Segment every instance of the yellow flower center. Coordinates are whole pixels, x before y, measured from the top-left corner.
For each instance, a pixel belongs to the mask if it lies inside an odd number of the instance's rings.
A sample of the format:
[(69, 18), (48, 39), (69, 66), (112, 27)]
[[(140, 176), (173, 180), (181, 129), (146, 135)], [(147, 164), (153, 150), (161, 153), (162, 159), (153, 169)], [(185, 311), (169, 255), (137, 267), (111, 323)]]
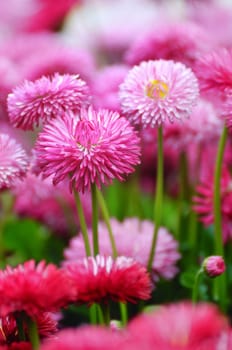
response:
[(167, 95), (169, 91), (169, 88), (167, 84), (159, 80), (151, 80), (148, 84), (146, 88), (146, 94), (149, 98), (156, 99), (164, 99)]

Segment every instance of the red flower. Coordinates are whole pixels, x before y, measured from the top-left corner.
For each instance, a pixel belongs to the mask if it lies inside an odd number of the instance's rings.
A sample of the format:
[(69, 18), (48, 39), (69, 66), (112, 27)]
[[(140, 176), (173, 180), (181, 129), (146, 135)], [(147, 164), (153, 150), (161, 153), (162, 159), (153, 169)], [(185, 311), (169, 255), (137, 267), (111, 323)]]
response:
[(138, 300), (149, 300), (152, 287), (148, 274), (145, 268), (131, 258), (122, 257), (118, 257), (114, 260), (109, 256), (107, 257), (99, 255), (95, 257), (90, 257), (76, 263), (67, 263), (66, 267), (70, 277), (76, 285), (77, 293), (77, 302), (91, 304), (97, 302), (106, 302), (110, 300), (125, 302), (135, 302)]
[(75, 292), (72, 284), (65, 271), (58, 268), (54, 264), (49, 264), (46, 266), (44, 261), (42, 261), (36, 266), (35, 262), (32, 260), (14, 268), (8, 267), (3, 271), (0, 272), (0, 290), (1, 296), (0, 315), (4, 317), (11, 313), (18, 311), (24, 311), (29, 315), (33, 317), (36, 316), (42, 312), (51, 312), (56, 311), (65, 306), (75, 297)]

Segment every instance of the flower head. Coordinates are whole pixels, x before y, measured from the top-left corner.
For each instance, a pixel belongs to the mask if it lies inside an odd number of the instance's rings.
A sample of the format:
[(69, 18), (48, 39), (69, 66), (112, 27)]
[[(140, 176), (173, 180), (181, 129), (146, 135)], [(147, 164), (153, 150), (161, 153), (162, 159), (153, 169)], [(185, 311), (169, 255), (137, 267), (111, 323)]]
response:
[(66, 305), (75, 297), (75, 291), (73, 286), (65, 271), (57, 268), (54, 264), (49, 264), (46, 266), (44, 261), (42, 261), (36, 266), (35, 262), (32, 260), (13, 268), (9, 266), (4, 270), (0, 272), (0, 290), (1, 294), (0, 315), (4, 317), (11, 313), (18, 311), (24, 311), (30, 316), (34, 317), (42, 312), (53, 312)]
[(22, 178), (26, 173), (28, 165), (28, 157), (26, 153), (23, 149), (20, 144), (18, 144), (15, 140), (11, 138), (6, 134), (0, 134), (0, 190), (11, 187), (17, 179)]
[[(111, 217), (111, 225), (117, 249), (118, 254), (124, 256), (129, 257), (134, 259), (145, 267), (147, 266), (154, 229), (154, 225), (151, 221), (145, 220), (141, 221), (136, 218), (128, 218), (121, 222)], [(156, 248), (155, 257), (152, 266), (152, 274), (153, 280), (158, 280), (160, 276), (167, 279), (170, 279), (174, 277), (178, 270), (175, 265), (180, 256), (177, 250), (177, 243), (166, 229), (162, 227), (159, 229)], [(71, 262), (85, 257), (84, 243), (81, 235), (79, 235), (71, 240), (70, 245), (65, 251), (66, 261)], [(107, 227), (104, 222), (100, 222), (98, 227), (99, 237), (99, 249), (102, 254), (107, 255), (112, 255), (112, 250)]]
[(94, 111), (91, 107), (87, 110), (81, 110), (79, 114), (75, 115), (70, 113), (65, 115), (61, 118), (55, 119), (45, 126), (38, 138), (36, 148), (38, 163), (45, 177), (52, 175), (54, 184), (61, 182), (66, 178), (70, 178), (70, 185), (83, 192), (93, 183), (100, 187), (101, 183), (108, 184), (115, 178), (123, 181), (123, 175), (132, 173), (135, 167), (139, 162), (140, 149), (139, 144), (139, 138), (128, 121), (117, 113), (104, 110)]
[(114, 260), (109, 256), (108, 257), (98, 255), (95, 257), (89, 257), (77, 262), (73, 262), (66, 264), (66, 268), (69, 275), (75, 284), (78, 293), (76, 301), (79, 303), (85, 303), (89, 304), (103, 302), (107, 302), (111, 300), (123, 302), (137, 302), (137, 300), (149, 300), (152, 287), (149, 276), (145, 268), (131, 258), (127, 258), (122, 256), (118, 257)]
[(196, 103), (198, 96), (198, 87), (197, 80), (192, 71), (181, 63), (177, 62), (163, 60), (143, 62), (139, 65), (132, 68), (129, 72), (124, 82), (120, 87), (120, 97), (123, 112), (133, 124), (141, 124), (143, 127), (160, 125), (168, 120), (172, 122), (176, 119), (182, 119), (189, 116), (193, 107)]
[(44, 76), (34, 82), (26, 81), (20, 86), (16, 87), (8, 96), (8, 107), (9, 119), (13, 126), (27, 130), (32, 129), (40, 124), (41, 121), (46, 122), (51, 119), (62, 115), (66, 110), (77, 111), (83, 106), (88, 106), (89, 102), (89, 90), (85, 82), (77, 77), (79, 75), (61, 75), (57, 73), (51, 78), (46, 77)]
[(224, 259), (220, 256), (210, 256), (204, 259), (203, 264), (204, 271), (208, 277), (216, 277), (221, 275), (225, 270), (225, 264)]

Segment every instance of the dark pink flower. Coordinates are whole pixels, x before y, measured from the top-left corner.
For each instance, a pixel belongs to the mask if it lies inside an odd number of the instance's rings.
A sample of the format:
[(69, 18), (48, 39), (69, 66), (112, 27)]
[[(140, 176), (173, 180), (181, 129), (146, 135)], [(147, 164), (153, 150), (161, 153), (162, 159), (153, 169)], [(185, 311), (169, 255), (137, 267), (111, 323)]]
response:
[(24, 311), (29, 315), (34, 317), (42, 312), (51, 312), (56, 311), (65, 306), (77, 296), (72, 283), (64, 270), (58, 269), (55, 265), (51, 264), (46, 265), (44, 261), (41, 261), (37, 266), (33, 260), (32, 260), (13, 268), (9, 266), (4, 270), (0, 271), (0, 290), (1, 296), (0, 315), (4, 317), (11, 313), (18, 311)]
[(127, 175), (134, 171), (134, 166), (138, 164), (140, 154), (139, 139), (133, 128), (125, 118), (121, 117), (118, 113), (105, 110), (94, 111), (91, 107), (87, 110), (82, 109), (79, 114), (75, 115), (70, 113), (65, 115), (61, 118), (55, 119), (45, 126), (38, 138), (36, 148), (38, 163), (45, 177), (52, 176), (55, 185), (62, 181), (66, 178), (70, 178), (70, 187), (74, 186), (79, 191), (85, 192), (94, 182), (99, 188), (102, 183), (106, 184), (110, 183), (115, 178), (123, 181), (123, 175)]
[(44, 76), (41, 78), (33, 82), (29, 81), (25, 81), (22, 85), (15, 88), (8, 96), (8, 108), (9, 118), (13, 126), (27, 130), (32, 129), (40, 124), (41, 121), (46, 122), (51, 119), (62, 116), (64, 112), (68, 110), (73, 111), (78, 111), (81, 107), (85, 107), (89, 105), (89, 90), (86, 84), (83, 80), (79, 79), (78, 75), (72, 75), (64, 74), (66, 75), (55, 74), (54, 77), (50, 78)]
[(197, 57), (208, 50), (210, 46), (209, 42), (210, 42), (209, 38), (202, 28), (190, 22), (186, 22), (184, 23), (174, 23), (163, 24), (156, 26), (152, 30), (136, 39), (126, 53), (125, 58), (126, 62), (132, 65), (138, 64), (143, 61), (162, 59), (177, 61), (181, 62), (188, 66), (192, 67)]
[(224, 272), (226, 268), (224, 260), (221, 256), (210, 256), (206, 258), (205, 258), (203, 262), (203, 265), (204, 271), (208, 277), (215, 277), (219, 276)]
[(0, 190), (11, 187), (17, 179), (19, 179), (25, 176), (28, 166), (28, 157), (26, 153), (23, 149), (20, 144), (18, 144), (15, 140), (11, 138), (6, 134), (0, 134)]
[[(205, 177), (197, 187), (197, 194), (194, 198), (194, 204), (193, 208), (199, 215), (202, 222), (207, 226), (211, 225), (214, 221), (213, 206), (213, 193), (214, 189), (213, 182), (213, 177), (212, 173), (205, 174)], [(224, 166), (222, 173), (220, 194), (221, 192), (221, 209), (222, 221), (223, 235), (224, 243), (232, 238), (232, 180), (231, 175), (228, 169)]]
[(191, 113), (193, 106), (196, 104), (198, 96), (198, 85), (197, 80), (192, 71), (181, 63), (177, 62), (161, 60), (151, 61), (143, 62), (139, 65), (132, 68), (129, 72), (124, 82), (120, 87), (120, 97), (123, 112), (133, 124), (143, 125), (143, 127), (160, 125), (168, 121), (173, 122), (177, 119), (181, 120), (188, 117)]
[(67, 270), (68, 274), (76, 286), (77, 294), (76, 303), (86, 303), (90, 305), (94, 303), (109, 302), (110, 300), (124, 302), (130, 302), (134, 303), (140, 300), (146, 300), (150, 298), (151, 294), (152, 285), (148, 274), (146, 268), (141, 265), (131, 258), (127, 258), (123, 256), (117, 257), (114, 261), (110, 256), (106, 257), (106, 256), (97, 255), (96, 257), (89, 257), (77, 262), (73, 262), (67, 263), (65, 267)]
[(149, 314), (143, 314), (134, 319), (129, 326), (129, 331), (132, 339), (137, 346), (137, 349), (151, 349), (155, 348), (165, 350), (178, 350), (182, 349), (191, 350), (216, 349), (220, 336), (229, 330), (228, 323), (223, 315), (221, 315), (214, 305), (204, 304), (193, 305), (186, 302), (161, 307)]
[[(111, 217), (111, 224), (117, 249), (118, 255), (129, 257), (133, 258), (145, 267), (147, 266), (152, 238), (153, 236), (154, 226), (152, 222), (147, 220), (140, 221), (136, 218), (128, 218), (121, 222)], [(152, 267), (152, 278), (156, 281), (161, 277), (168, 279), (170, 279), (174, 277), (178, 270), (176, 266), (176, 263), (180, 257), (177, 243), (166, 229), (162, 227), (159, 229), (155, 256)], [(66, 249), (64, 253), (67, 262), (76, 261), (85, 257), (85, 250), (82, 235), (79, 235), (71, 240), (69, 248)], [(102, 255), (112, 255), (112, 249), (107, 228), (104, 222), (100, 222), (98, 227), (99, 237), (99, 249)]]

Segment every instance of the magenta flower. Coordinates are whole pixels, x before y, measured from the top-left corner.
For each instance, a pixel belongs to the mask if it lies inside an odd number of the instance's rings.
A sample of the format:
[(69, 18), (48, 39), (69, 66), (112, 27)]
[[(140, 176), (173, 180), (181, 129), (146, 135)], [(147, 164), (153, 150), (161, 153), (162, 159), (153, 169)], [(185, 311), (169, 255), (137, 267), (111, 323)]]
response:
[(52, 176), (55, 185), (62, 181), (66, 178), (70, 178), (70, 187), (74, 186), (79, 191), (85, 192), (94, 182), (99, 188), (102, 183), (106, 184), (110, 183), (115, 178), (123, 181), (123, 176), (132, 173), (135, 165), (139, 164), (140, 149), (138, 136), (128, 121), (117, 113), (104, 110), (94, 111), (91, 107), (87, 110), (82, 109), (79, 114), (75, 115), (72, 113), (66, 114), (61, 118), (55, 119), (46, 125), (38, 138), (36, 146), (37, 157), (38, 163), (45, 177)]
[(168, 120), (172, 122), (176, 119), (182, 119), (188, 117), (191, 113), (193, 106), (196, 104), (198, 96), (198, 85), (197, 80), (192, 71), (181, 63), (177, 62), (163, 60), (143, 62), (139, 65), (132, 68), (129, 72), (124, 82), (120, 87), (120, 95), (122, 110), (129, 120), (134, 124), (142, 125), (143, 127), (160, 125)]
[(96, 302), (97, 303), (101, 302), (106, 303), (113, 299), (113, 301), (130, 302), (134, 303), (140, 300), (148, 300), (151, 295), (152, 285), (146, 268), (131, 258), (120, 256), (118, 256), (114, 261), (111, 256), (106, 256), (98, 255), (95, 257), (89, 257), (79, 261), (66, 264), (66, 271), (76, 287), (77, 296), (76, 298), (76, 302), (81, 303), (86, 303), (90, 305)]
[(44, 76), (34, 82), (26, 81), (20, 86), (16, 87), (8, 96), (8, 108), (9, 118), (13, 126), (27, 130), (32, 129), (40, 124), (41, 121), (46, 122), (51, 119), (63, 115), (64, 112), (68, 110), (74, 111), (78, 111), (82, 106), (85, 107), (89, 105), (89, 90), (85, 82), (77, 77), (79, 75), (69, 75), (67, 74), (63, 75), (55, 74), (53, 78), (48, 78)]
[[(144, 266), (147, 266), (153, 233), (153, 223), (147, 220), (140, 221), (136, 218), (128, 218), (121, 222), (111, 217), (111, 223), (118, 254), (121, 255), (133, 258)], [(178, 247), (177, 243), (164, 227), (159, 229), (155, 257), (152, 267), (152, 274), (153, 280), (157, 280), (161, 277), (168, 279), (174, 278), (178, 270), (175, 263), (180, 259), (180, 255), (177, 249)], [(66, 258), (66, 261), (71, 262), (85, 257), (85, 250), (82, 235), (78, 235), (71, 240), (69, 248), (66, 249), (64, 254)], [(112, 255), (112, 250), (108, 232), (106, 225), (101, 221), (98, 228), (99, 234), (99, 245), (101, 254), (108, 255)]]
[(203, 262), (203, 266), (205, 274), (211, 278), (219, 276), (223, 273), (224, 273), (226, 268), (225, 265), (224, 259), (220, 256), (208, 256)]
[(0, 190), (11, 187), (17, 179), (22, 178), (26, 173), (28, 165), (28, 157), (26, 153), (23, 149), (20, 144), (18, 144), (15, 140), (11, 138), (6, 134), (0, 134)]

